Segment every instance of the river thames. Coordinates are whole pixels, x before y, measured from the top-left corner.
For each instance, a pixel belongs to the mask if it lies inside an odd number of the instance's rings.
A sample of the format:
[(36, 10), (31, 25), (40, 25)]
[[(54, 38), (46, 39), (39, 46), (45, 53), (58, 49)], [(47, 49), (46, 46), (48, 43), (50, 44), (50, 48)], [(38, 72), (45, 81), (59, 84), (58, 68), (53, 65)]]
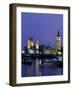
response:
[(59, 75), (63, 75), (63, 65), (62, 67), (63, 63), (61, 59), (59, 62), (59, 60), (55, 58), (51, 60), (47, 59), (43, 60), (44, 62), (43, 63), (41, 62), (42, 60), (37, 60), (39, 59), (35, 60), (32, 60), (31, 64), (30, 62), (26, 63), (23, 63), (21, 69), (22, 67), (21, 71), (22, 70), (21, 76), (23, 77), (27, 77), (38, 76), (46, 76)]

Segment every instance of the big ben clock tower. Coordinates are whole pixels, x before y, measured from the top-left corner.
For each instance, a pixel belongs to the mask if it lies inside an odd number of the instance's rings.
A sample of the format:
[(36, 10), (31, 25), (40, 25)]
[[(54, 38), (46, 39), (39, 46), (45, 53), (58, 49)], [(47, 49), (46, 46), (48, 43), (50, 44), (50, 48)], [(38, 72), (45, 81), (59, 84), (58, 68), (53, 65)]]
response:
[(61, 50), (61, 39), (60, 34), (61, 33), (57, 32), (56, 41), (56, 50)]

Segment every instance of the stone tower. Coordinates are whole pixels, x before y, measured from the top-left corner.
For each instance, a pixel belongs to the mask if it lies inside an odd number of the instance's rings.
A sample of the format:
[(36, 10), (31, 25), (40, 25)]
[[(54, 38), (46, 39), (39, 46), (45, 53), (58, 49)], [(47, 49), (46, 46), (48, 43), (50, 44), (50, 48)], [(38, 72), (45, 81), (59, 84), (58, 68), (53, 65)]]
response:
[(61, 50), (61, 39), (60, 34), (61, 33), (57, 32), (56, 41), (56, 50)]

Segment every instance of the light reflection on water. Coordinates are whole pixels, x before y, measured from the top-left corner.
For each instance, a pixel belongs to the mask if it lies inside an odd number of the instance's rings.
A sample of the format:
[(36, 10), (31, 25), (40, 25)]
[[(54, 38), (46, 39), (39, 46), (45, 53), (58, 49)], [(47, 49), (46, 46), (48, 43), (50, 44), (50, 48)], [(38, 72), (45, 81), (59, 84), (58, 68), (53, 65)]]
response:
[[(32, 64), (31, 65), (27, 64), (22, 64), (22, 71), (21, 76), (24, 77), (38, 76), (45, 76), (58, 75), (62, 75), (63, 73), (63, 68), (61, 67), (49, 67), (49, 66), (45, 64), (46, 65), (39, 65), (39, 60), (37, 59), (38, 60), (33, 60)], [(47, 59), (47, 61), (48, 61), (48, 60)]]

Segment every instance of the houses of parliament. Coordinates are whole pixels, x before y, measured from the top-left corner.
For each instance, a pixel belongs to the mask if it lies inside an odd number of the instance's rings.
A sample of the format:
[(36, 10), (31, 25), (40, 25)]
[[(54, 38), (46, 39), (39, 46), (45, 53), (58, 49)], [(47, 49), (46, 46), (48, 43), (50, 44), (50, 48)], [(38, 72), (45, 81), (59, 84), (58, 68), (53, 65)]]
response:
[(27, 47), (28, 53), (33, 54), (38, 53), (39, 54), (43, 53), (44, 54), (62, 54), (61, 47), (61, 39), (60, 32), (57, 32), (56, 39), (56, 48), (50, 48), (49, 46), (45, 47), (44, 45), (40, 45), (39, 42), (39, 41), (38, 39), (34, 45), (34, 41), (32, 37), (29, 37), (27, 43)]

